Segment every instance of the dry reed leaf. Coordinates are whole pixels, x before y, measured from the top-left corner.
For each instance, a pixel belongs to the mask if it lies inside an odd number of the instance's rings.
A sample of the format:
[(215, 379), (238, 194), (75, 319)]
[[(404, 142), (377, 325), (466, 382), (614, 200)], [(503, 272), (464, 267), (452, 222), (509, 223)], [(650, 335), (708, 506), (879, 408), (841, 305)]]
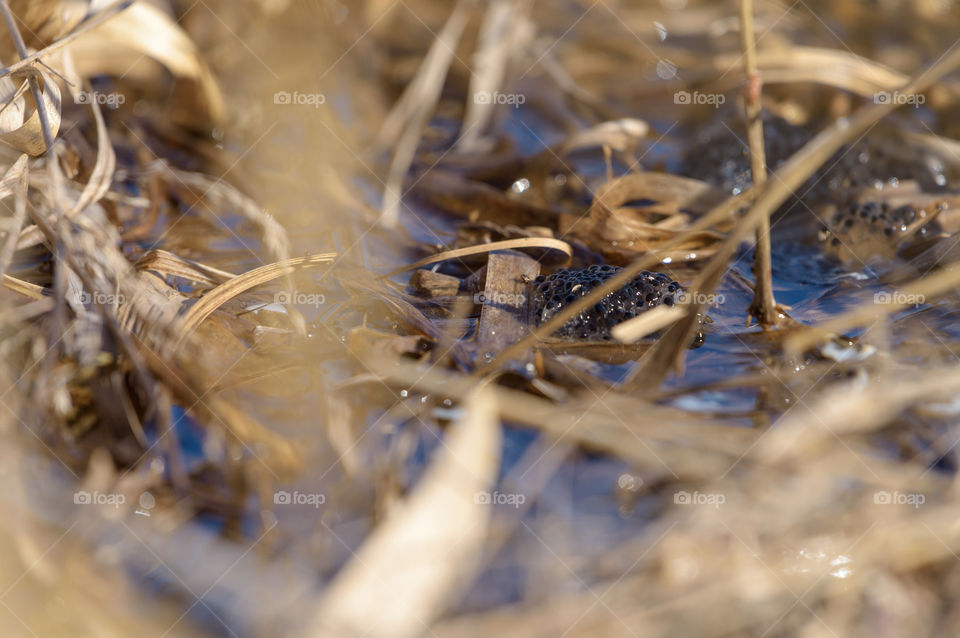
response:
[(103, 198), (110, 188), (116, 166), (116, 158), (110, 138), (104, 122), (99, 104), (95, 101), (90, 101), (91, 109), (93, 113), (97, 132), (97, 158), (90, 177), (87, 184), (74, 204), (65, 214), (69, 218), (94, 203), (98, 202)]
[(206, 285), (217, 285), (237, 276), (232, 273), (190, 260), (161, 249), (155, 249), (147, 252), (134, 265), (136, 269), (143, 271), (151, 271), (165, 277), (170, 276), (182, 278)]
[(479, 31), (477, 48), (473, 56), (473, 67), (465, 112), (461, 126), (464, 133), (455, 145), (460, 152), (478, 152), (494, 140), (486, 140), (486, 144), (481, 144), (483, 134), (493, 119), (498, 106), (493, 99), (480, 99), (481, 96), (492, 96), (504, 86), (509, 64), (517, 60), (532, 38), (533, 28), (528, 16), (533, 3), (528, 0), (492, 0), (488, 5)]
[[(35, 156), (41, 155), (47, 151), (40, 119), (32, 93), (28, 87), (27, 76), (19, 74), (15, 76), (0, 78), (0, 102), (4, 105), (0, 114), (0, 140), (19, 151)], [(51, 129), (51, 135), (55, 137), (59, 129), (61, 113), (61, 95), (57, 85), (46, 72), (41, 71), (36, 73), (31, 73), (41, 85), (42, 106), (47, 116)]]
[(21, 154), (19, 158), (13, 163), (0, 180), (0, 201), (11, 195), (15, 196), (14, 215), (3, 220), (6, 237), (0, 250), (0, 274), (5, 274), (16, 249), (16, 239), (26, 217), (28, 180), (27, 165), (28, 154)]
[[(58, 0), (62, 9), (59, 20), (45, 23), (49, 31), (42, 38), (31, 41), (32, 34), (27, 34), (27, 44), (31, 46), (41, 46), (40, 40), (48, 40), (56, 34), (56, 40), (13, 64), (9, 64), (0, 71), (1, 78), (35, 65), (41, 60), (62, 49), (82, 34), (105, 22), (137, 1), (135, 0), (117, 0), (110, 5), (104, 6), (94, 13), (88, 13), (89, 3), (85, 0)], [(73, 81), (74, 75), (68, 72), (64, 74), (68, 80)], [(51, 64), (54, 68), (59, 65)]]
[(645, 121), (634, 118), (622, 118), (622, 119), (607, 121), (572, 135), (565, 141), (560, 150), (560, 155), (598, 147), (607, 147), (613, 150), (623, 152), (631, 150), (649, 133), (649, 126)]
[[(41, 48), (51, 36), (59, 35), (58, 16), (59, 10), (64, 3), (60, 0), (7, 0), (10, 10), (20, 23), (21, 34), (26, 45), (33, 48)], [(12, 37), (6, 28), (0, 28), (0, 56), (6, 64), (17, 58), (17, 50)]]
[(794, 459), (813, 458), (819, 456), (819, 449), (839, 435), (878, 430), (897, 417), (902, 410), (910, 405), (942, 399), (949, 400), (960, 390), (960, 376), (954, 367), (922, 373), (919, 377), (904, 379), (901, 370), (871, 380), (870, 388), (858, 388), (845, 384), (828, 391), (806, 410), (793, 412), (787, 415), (756, 448), (755, 453), (770, 463), (782, 463)]
[[(68, 220), (104, 198), (110, 189), (116, 166), (116, 159), (114, 150), (107, 131), (99, 105), (94, 101), (91, 106), (97, 131), (98, 146), (97, 151), (97, 158), (88, 182), (78, 196), (76, 201), (63, 213)], [(36, 224), (21, 229), (17, 243), (17, 249), (24, 249), (39, 244), (43, 239), (43, 234)]]
[(177, 350), (205, 319), (224, 303), (236, 296), (259, 285), (290, 274), (298, 270), (330, 265), (336, 257), (337, 253), (321, 253), (310, 256), (290, 259), (266, 265), (236, 276), (204, 294), (184, 315), (180, 333), (173, 349)]
[(455, 602), (471, 583), (478, 567), (492, 511), (490, 504), (478, 499), (478, 495), (489, 492), (495, 481), (500, 467), (501, 434), (496, 399), (488, 390), (480, 388), (465, 397), (461, 419), (448, 433), (444, 445), (409, 498), (383, 522), (336, 577), (311, 618), (312, 635), (332, 636), (363, 635), (373, 638), (412, 638), (428, 631), (428, 626)]
[(404, 181), (414, 158), (417, 146), (429, 119), (437, 103), (458, 43), (468, 22), (471, 3), (464, 0), (458, 0), (445, 24), (431, 46), (419, 70), (385, 121), (377, 140), (385, 147), (395, 149), (384, 191), (380, 222), (388, 228), (394, 227), (398, 221)]
[(446, 251), (431, 256), (401, 267), (381, 277), (388, 278), (405, 271), (419, 268), (433, 263), (501, 250), (529, 248), (540, 248), (556, 250), (566, 255), (568, 259), (572, 258), (573, 250), (569, 244), (561, 240), (550, 238), (518, 238)]
[(639, 316), (618, 324), (611, 329), (612, 336), (619, 341), (625, 343), (633, 343), (670, 325), (682, 318), (686, 312), (684, 308), (675, 306), (659, 306), (643, 313)]
[(109, 75), (137, 80), (147, 85), (156, 79), (156, 68), (144, 63), (137, 63), (138, 59), (151, 60), (161, 65), (177, 78), (194, 82), (198, 89), (198, 111), (193, 112), (195, 117), (203, 115), (212, 123), (221, 123), (225, 116), (225, 105), (219, 88), (210, 70), (200, 56), (195, 44), (170, 16), (149, 3), (137, 2), (102, 24), (75, 38), (68, 46), (78, 72), (84, 79), (100, 75)]
[[(634, 254), (653, 251), (666, 235), (674, 235), (689, 227), (692, 215), (701, 216), (725, 200), (726, 196), (707, 184), (694, 179), (659, 173), (633, 173), (607, 182), (598, 190), (586, 219), (564, 217), (564, 225), (569, 233), (611, 258), (622, 261)], [(713, 243), (716, 234), (699, 232), (685, 235), (683, 241), (691, 248), (704, 246), (704, 242)], [(647, 201), (656, 203), (642, 208), (623, 207), (631, 201)], [(654, 221), (665, 214), (668, 219)], [(704, 258), (702, 253), (695, 258)]]
[(169, 184), (174, 190), (184, 186), (190, 198), (196, 201), (196, 210), (206, 211), (217, 223), (225, 224), (213, 211), (230, 209), (244, 216), (260, 228), (264, 247), (275, 260), (282, 261), (290, 258), (290, 243), (285, 230), (270, 213), (265, 210), (252, 199), (223, 179), (219, 179), (205, 174), (187, 171), (170, 166), (163, 162), (156, 162), (152, 168), (159, 174), (171, 177), (173, 181)]
[[(490, 389), (495, 393), (500, 412), (504, 419), (538, 428), (548, 435), (580, 444), (587, 449), (601, 450), (647, 471), (675, 478), (712, 479), (725, 473), (758, 438), (758, 433), (739, 427), (724, 426), (715, 421), (680, 410), (661, 406), (618, 393), (605, 394), (603, 401), (597, 401), (596, 395), (589, 393), (581, 399), (575, 398), (560, 405), (524, 392), (493, 385)], [(378, 363), (374, 359), (368, 363), (381, 380), (400, 388), (455, 398), (468, 394), (476, 385), (476, 378), (430, 369), (407, 362)]]
[[(792, 46), (782, 49), (767, 49), (757, 51), (757, 61), (764, 83), (808, 83), (825, 84), (853, 92), (870, 98), (879, 91), (892, 91), (901, 87), (908, 81), (909, 77), (887, 66), (848, 51), (809, 46)], [(718, 56), (714, 60), (715, 68), (728, 79), (735, 78), (737, 83), (743, 81), (743, 63), (741, 53)]]
[(40, 300), (44, 298), (46, 289), (44, 287), (3, 274), (2, 279), (4, 287), (34, 300)]

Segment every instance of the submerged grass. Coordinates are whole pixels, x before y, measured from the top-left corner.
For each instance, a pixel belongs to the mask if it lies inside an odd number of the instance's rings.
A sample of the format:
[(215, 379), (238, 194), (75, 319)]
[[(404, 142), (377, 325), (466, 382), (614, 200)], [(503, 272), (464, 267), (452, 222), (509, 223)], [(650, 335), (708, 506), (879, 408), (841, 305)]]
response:
[[(889, 2), (881, 15), (865, 15), (859, 3), (663, 2), (661, 7), (506, 1), (422, 2), (216, 5), (212, 19), (124, 2), (75, 13), (75, 2), (7, 3), (9, 41), (0, 38), (9, 103), (0, 117), (3, 218), (0, 398), (0, 466), (7, 481), (0, 524), (0, 623), (14, 635), (456, 636), (461, 635), (957, 635), (960, 535), (955, 490), (958, 406), (956, 236), (932, 214), (922, 241), (913, 231), (881, 261), (839, 263), (826, 256), (816, 238), (821, 222), (864, 197), (955, 197), (960, 160), (953, 151), (960, 51), (953, 40), (960, 9), (949, 3)], [(299, 12), (321, 15), (330, 40), (342, 45), (339, 99), (360, 116), (358, 129), (342, 135), (337, 108), (311, 114), (341, 147), (324, 147), (320, 214), (275, 216), (229, 179), (210, 148), (230, 122), (261, 123), (220, 92), (216, 70), (229, 79), (235, 38), (294, 35)], [(684, 283), (689, 304), (656, 308), (614, 328), (615, 342), (570, 342), (553, 337), (557, 329), (648, 268)], [(527, 297), (535, 274), (603, 261), (624, 269), (537, 327)], [(750, 236), (773, 242), (755, 272), (773, 286), (753, 285), (742, 265), (753, 258)], [(213, 23), (231, 32), (202, 51), (188, 35)], [(898, 148), (877, 125), (886, 118), (911, 131)], [(117, 52), (145, 60), (129, 78), (117, 68)], [(282, 90), (260, 101), (294, 107), (302, 92)], [(318, 153), (297, 135), (286, 153), (305, 159)], [(789, 316), (774, 327), (770, 317), (774, 289)], [(697, 158), (716, 150), (725, 160), (697, 174)], [(739, 32), (740, 14), (756, 18), (756, 40)], [(236, 78), (266, 78), (235, 62)], [(282, 113), (295, 132), (303, 113)], [(691, 350), (692, 334), (703, 330), (704, 346)], [(290, 182), (312, 183), (306, 168)], [(736, 103), (747, 78), (746, 108)]]

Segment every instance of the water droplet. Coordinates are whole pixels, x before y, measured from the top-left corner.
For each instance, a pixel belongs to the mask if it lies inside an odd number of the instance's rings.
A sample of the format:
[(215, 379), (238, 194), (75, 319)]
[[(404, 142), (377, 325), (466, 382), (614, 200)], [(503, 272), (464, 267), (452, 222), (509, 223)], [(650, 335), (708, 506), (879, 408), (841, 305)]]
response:
[(139, 503), (142, 508), (146, 510), (152, 509), (156, 504), (155, 497), (149, 492), (143, 492), (139, 498)]
[(655, 20), (654, 25), (658, 33), (659, 37), (661, 41), (665, 41), (667, 37), (668, 33), (666, 27), (661, 23)]
[(656, 66), (656, 72), (658, 77), (664, 80), (670, 80), (677, 77), (677, 66), (668, 60), (659, 60)]
[(513, 183), (512, 188), (512, 192), (519, 194), (524, 192), (530, 188), (530, 184), (529, 180), (525, 178), (521, 178)]

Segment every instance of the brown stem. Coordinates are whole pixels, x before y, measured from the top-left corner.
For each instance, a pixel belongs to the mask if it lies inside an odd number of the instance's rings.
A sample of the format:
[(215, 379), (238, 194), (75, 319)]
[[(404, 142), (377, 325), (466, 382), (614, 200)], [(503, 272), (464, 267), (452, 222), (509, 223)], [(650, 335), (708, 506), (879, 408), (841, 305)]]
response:
[[(767, 177), (761, 109), (762, 82), (757, 66), (753, 20), (753, 0), (741, 0), (740, 27), (746, 79), (744, 91), (747, 131), (752, 179), (755, 186), (762, 186)], [(775, 326), (779, 317), (773, 292), (772, 281), (770, 230), (769, 217), (765, 216), (757, 227), (753, 269), (755, 277), (754, 297), (748, 312), (763, 326)]]

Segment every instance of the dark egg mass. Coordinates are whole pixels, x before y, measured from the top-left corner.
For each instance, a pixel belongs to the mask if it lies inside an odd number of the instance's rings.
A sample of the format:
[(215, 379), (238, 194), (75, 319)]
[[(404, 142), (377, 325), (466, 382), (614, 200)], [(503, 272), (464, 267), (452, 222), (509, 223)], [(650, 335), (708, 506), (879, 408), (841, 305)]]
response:
[[(554, 334), (558, 337), (596, 341), (611, 339), (611, 328), (619, 323), (635, 317), (646, 310), (662, 304), (671, 306), (678, 301), (683, 288), (666, 274), (643, 271), (623, 287), (609, 294), (599, 302), (568, 321)], [(568, 305), (586, 294), (622, 270), (618, 267), (607, 265), (594, 265), (581, 269), (562, 269), (546, 277), (540, 276), (535, 280), (532, 297), (534, 319), (538, 325), (547, 321)]]
[(937, 222), (926, 208), (907, 205), (893, 207), (885, 202), (868, 201), (849, 205), (838, 210), (821, 230), (820, 238), (824, 242), (826, 251), (845, 260), (867, 263), (879, 257), (888, 257), (894, 254), (908, 242), (929, 237), (940, 230)]

